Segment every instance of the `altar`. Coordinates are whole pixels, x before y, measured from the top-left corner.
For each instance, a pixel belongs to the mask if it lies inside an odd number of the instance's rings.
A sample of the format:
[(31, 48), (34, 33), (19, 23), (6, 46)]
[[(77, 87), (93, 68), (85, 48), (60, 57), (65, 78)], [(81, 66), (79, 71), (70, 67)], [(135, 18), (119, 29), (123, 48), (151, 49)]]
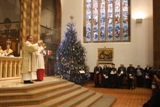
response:
[(14, 77), (20, 77), (21, 69), (22, 57), (18, 57), (4, 56), (0, 56), (0, 80), (4, 79), (8, 79)]

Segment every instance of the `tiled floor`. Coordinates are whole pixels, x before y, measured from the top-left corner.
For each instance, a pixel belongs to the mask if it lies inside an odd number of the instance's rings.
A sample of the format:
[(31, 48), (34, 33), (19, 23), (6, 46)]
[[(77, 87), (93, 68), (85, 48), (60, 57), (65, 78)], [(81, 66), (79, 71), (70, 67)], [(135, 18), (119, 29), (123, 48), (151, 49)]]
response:
[(93, 81), (92, 81), (88, 83), (83, 86), (86, 87), (97, 92), (103, 93), (108, 95), (115, 96), (117, 99), (113, 105), (112, 107), (143, 107), (143, 104), (150, 98), (152, 93), (151, 89), (143, 88), (137, 88), (133, 90), (124, 89), (108, 88), (95, 88), (94, 85)]

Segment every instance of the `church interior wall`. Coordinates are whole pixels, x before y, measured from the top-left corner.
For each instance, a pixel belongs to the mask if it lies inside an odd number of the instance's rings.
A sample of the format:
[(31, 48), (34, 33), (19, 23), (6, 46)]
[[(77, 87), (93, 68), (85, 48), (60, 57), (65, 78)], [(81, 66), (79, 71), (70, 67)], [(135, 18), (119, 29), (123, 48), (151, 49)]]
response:
[[(131, 34), (131, 41), (129, 42), (121, 42), (115, 43), (117, 42), (111, 43), (83, 43), (83, 29), (84, 5), (84, 0), (70, 0), (70, 3), (66, 0), (61, 0), (62, 6), (62, 20), (61, 37), (63, 40), (64, 33), (66, 30), (66, 24), (70, 21), (70, 17), (69, 16), (73, 15), (74, 17), (74, 21), (76, 24), (75, 28), (76, 28), (78, 34), (78, 38), (82, 41), (83, 45), (86, 49), (87, 53), (87, 63), (90, 69), (90, 72), (93, 72), (93, 69), (96, 64), (98, 57), (97, 49), (106, 47), (107, 48), (113, 48), (114, 50), (114, 54), (112, 63), (115, 63), (117, 68), (122, 62), (125, 66), (128, 66), (130, 62), (131, 63), (135, 66), (140, 65), (144, 68), (147, 64), (153, 65), (153, 14), (152, 10), (153, 6), (152, 0), (131, 0), (131, 20), (130, 18), (131, 24), (130, 28)], [(136, 23), (136, 18), (142, 18), (142, 23)]]
[(42, 9), (41, 14), (41, 25), (45, 26), (49, 28), (53, 29), (54, 21), (54, 17), (55, 11), (53, 7), (53, 0), (47, 0), (47, 2), (44, 0), (42, 0), (42, 6), (41, 11)]
[(6, 18), (11, 18), (9, 19), (13, 22), (20, 21), (20, 10), (19, 12), (20, 9), (19, 0), (0, 0), (0, 15), (1, 13), (0, 18), (0, 22), (4, 22), (5, 17)]
[[(131, 63), (136, 67), (138, 64), (142, 66), (144, 68), (146, 64), (148, 64), (149, 63), (152, 67), (153, 63), (153, 14), (152, 10), (153, 6), (152, 0), (131, 0), (131, 24), (130, 28), (131, 34), (131, 42), (109, 43), (83, 43), (83, 31), (84, 11), (84, 0), (70, 0), (69, 2), (66, 0), (61, 0), (62, 12), (62, 17), (61, 27), (62, 25), (61, 32), (61, 41), (63, 38), (64, 34), (66, 30), (66, 24), (71, 21), (70, 20), (70, 16), (73, 15), (76, 26), (75, 25), (78, 34), (78, 38), (82, 41), (83, 46), (86, 48), (87, 54), (87, 63), (90, 69), (90, 72), (93, 72), (93, 69), (96, 64), (98, 57), (97, 49), (106, 47), (107, 48), (113, 48), (114, 50), (114, 55), (112, 63), (115, 63), (117, 68), (118, 67), (120, 63), (124, 63), (126, 67), (127, 66)], [(41, 24), (45, 26), (52, 27), (53, 27), (54, 23), (52, 18), (54, 12), (51, 12), (52, 8), (49, 8), (49, 12), (48, 9), (44, 8), (42, 12)], [(11, 0), (7, 0), (6, 4), (4, 3), (0, 0), (0, 7), (3, 8), (7, 5), (8, 9), (10, 9), (10, 16), (15, 16), (10, 20), (14, 21), (18, 21), (20, 17), (19, 16), (19, 12), (17, 12), (17, 11), (19, 7), (15, 6), (16, 7), (8, 6), (10, 2), (10, 5), (12, 5), (14, 1), (16, 5), (17, 3), (15, 1)], [(0, 15), (0, 22), (4, 22), (3, 21), (5, 17), (9, 17), (7, 13), (6, 15), (4, 10), (6, 9), (0, 9), (0, 14), (4, 14)], [(143, 18), (142, 23), (136, 23), (136, 18), (140, 18), (139, 17)], [(5, 2), (5, 0), (2, 1)], [(52, 3), (51, 1), (50, 4)], [(49, 4), (44, 4), (47, 5)]]

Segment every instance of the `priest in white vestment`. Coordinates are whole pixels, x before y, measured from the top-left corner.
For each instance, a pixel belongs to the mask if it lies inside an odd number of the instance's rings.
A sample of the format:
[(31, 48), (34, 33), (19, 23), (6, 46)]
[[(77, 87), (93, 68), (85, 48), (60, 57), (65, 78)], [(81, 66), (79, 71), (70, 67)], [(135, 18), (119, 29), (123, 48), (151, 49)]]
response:
[(36, 54), (35, 54), (38, 49), (38, 43), (34, 44), (32, 44), (33, 40), (33, 38), (30, 34), (28, 37), (27, 35), (27, 39), (25, 43), (24, 44), (23, 50), (22, 61), (22, 81), (24, 81), (24, 84), (29, 84), (34, 82), (31, 81), (36, 79), (36, 74), (34, 73), (37, 69), (37, 60), (36, 56), (37, 58)]
[(32, 70), (31, 75), (31, 80), (37, 80), (37, 76), (38, 62), (38, 56), (37, 52), (32, 52), (32, 66), (33, 64), (35, 65), (31, 67), (31, 72)]

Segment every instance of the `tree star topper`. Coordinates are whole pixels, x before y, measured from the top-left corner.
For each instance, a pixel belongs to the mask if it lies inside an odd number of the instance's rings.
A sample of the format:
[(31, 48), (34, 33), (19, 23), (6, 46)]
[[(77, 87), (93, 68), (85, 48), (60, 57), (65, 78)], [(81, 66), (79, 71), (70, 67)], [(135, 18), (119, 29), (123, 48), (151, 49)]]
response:
[(74, 16), (73, 17), (71, 14), (70, 19), (73, 20)]

